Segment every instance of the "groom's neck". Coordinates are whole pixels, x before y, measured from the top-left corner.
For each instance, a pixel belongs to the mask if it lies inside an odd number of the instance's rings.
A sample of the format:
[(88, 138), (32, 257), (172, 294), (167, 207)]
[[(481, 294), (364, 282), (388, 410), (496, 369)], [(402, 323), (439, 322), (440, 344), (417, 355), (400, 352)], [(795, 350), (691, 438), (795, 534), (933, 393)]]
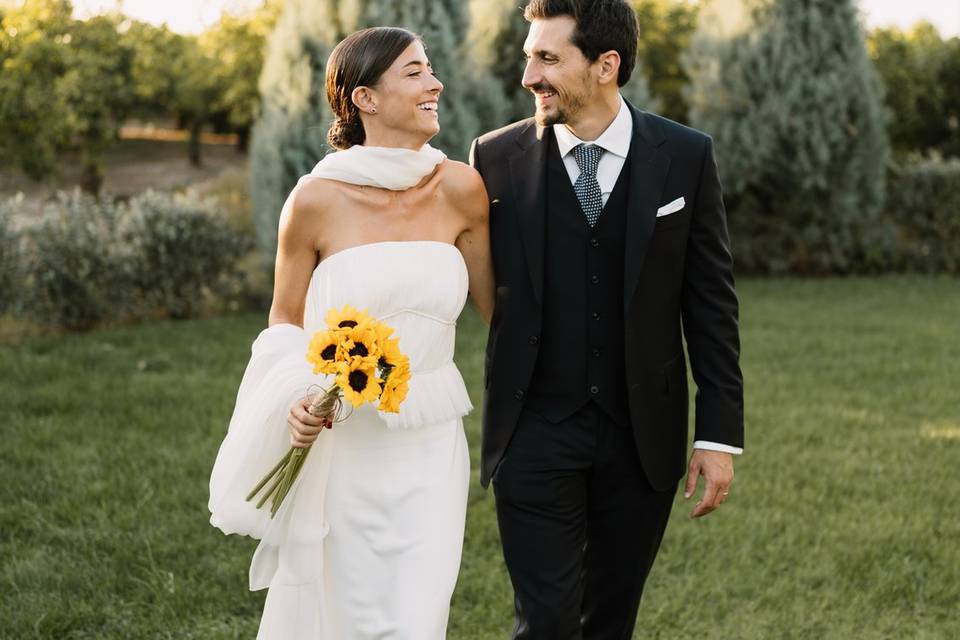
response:
[(586, 142), (594, 141), (604, 132), (617, 116), (620, 106), (620, 100), (619, 91), (609, 91), (595, 94), (579, 113), (574, 118), (567, 121), (564, 125), (578, 138)]

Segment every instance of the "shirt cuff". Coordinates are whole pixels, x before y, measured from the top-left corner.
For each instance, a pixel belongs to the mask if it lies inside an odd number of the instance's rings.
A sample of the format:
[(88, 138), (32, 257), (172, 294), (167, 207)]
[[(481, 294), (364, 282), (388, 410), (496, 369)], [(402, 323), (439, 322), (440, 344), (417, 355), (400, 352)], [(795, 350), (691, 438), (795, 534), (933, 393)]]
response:
[(707, 441), (695, 441), (692, 448), (697, 449), (723, 452), (735, 455), (739, 455), (743, 453), (743, 448)]

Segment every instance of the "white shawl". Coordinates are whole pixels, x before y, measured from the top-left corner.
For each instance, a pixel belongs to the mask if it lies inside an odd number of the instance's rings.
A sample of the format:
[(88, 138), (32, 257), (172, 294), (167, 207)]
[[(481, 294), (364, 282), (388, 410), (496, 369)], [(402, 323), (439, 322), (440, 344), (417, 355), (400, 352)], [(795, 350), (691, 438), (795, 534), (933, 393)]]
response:
[(392, 190), (404, 190), (417, 184), (447, 157), (442, 152), (426, 144), (417, 151), (402, 148), (355, 146), (343, 151), (328, 153), (306, 177), (325, 178), (357, 185), (372, 186)]

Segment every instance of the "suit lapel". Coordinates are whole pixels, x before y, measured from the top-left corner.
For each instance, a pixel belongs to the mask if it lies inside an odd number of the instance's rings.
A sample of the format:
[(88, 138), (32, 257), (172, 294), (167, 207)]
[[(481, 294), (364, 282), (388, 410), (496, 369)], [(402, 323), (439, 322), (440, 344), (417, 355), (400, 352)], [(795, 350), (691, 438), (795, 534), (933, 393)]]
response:
[(628, 311), (638, 284), (644, 261), (656, 220), (656, 214), (670, 165), (670, 158), (662, 147), (665, 140), (652, 118), (631, 106), (634, 129), (630, 150), (630, 175), (626, 233), (626, 252), (624, 264), (624, 314)]
[(510, 171), (522, 241), (525, 251), (527, 264), (532, 286), (537, 302), (542, 304), (544, 273), (544, 262), (546, 218), (546, 156), (549, 138), (546, 134), (546, 129), (532, 124), (518, 136), (517, 143), (522, 149), (510, 158)]

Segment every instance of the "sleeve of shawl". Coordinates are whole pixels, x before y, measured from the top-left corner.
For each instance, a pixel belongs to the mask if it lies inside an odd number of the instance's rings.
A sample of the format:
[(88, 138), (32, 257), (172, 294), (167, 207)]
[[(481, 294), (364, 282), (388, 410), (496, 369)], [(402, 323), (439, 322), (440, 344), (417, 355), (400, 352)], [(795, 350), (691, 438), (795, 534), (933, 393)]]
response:
[(324, 378), (314, 375), (305, 357), (308, 339), (304, 330), (292, 324), (279, 324), (264, 330), (253, 343), (251, 356), (240, 385), (234, 410), (227, 433), (221, 445), (211, 473), (209, 502), (210, 522), (226, 534), (239, 534), (262, 539), (274, 523), (267, 508), (256, 509), (255, 501), (247, 502), (245, 498), (262, 477), (274, 467), (290, 446), (286, 419), (290, 408), (296, 400), (306, 394), (312, 385), (322, 384)]

